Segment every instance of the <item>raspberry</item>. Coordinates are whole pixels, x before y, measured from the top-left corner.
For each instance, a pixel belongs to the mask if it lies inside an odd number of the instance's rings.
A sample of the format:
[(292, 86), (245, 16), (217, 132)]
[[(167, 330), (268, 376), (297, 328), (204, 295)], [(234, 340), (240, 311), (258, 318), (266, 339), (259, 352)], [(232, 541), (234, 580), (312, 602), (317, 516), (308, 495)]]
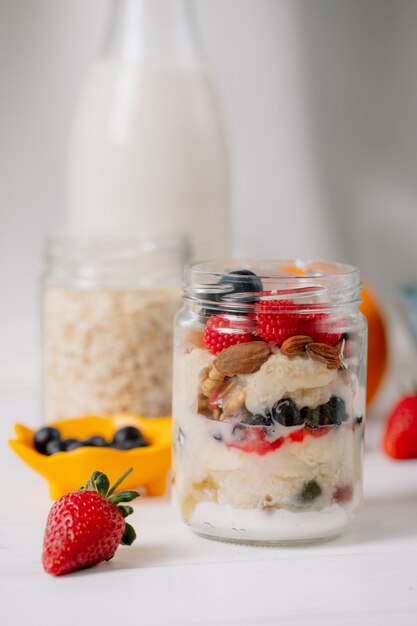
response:
[(312, 337), (313, 341), (319, 343), (323, 343), (331, 346), (335, 346), (341, 338), (342, 332), (337, 331), (342, 329), (335, 328), (335, 326), (343, 327), (344, 324), (335, 322), (334, 318), (324, 313), (317, 313), (315, 314), (308, 314), (300, 316), (299, 323), (299, 334), (306, 335)]
[(231, 319), (228, 317), (220, 315), (213, 315), (208, 320), (206, 324), (203, 336), (205, 347), (215, 356), (225, 349), (235, 344), (249, 342), (253, 340), (253, 336), (250, 330), (250, 323), (246, 317), (240, 317), (237, 319)]
[[(257, 336), (267, 342), (274, 342), (280, 347), (284, 341), (288, 338), (298, 334), (298, 323), (299, 315), (287, 312), (297, 309), (297, 305), (291, 300), (262, 300), (255, 305), (255, 312), (249, 315), (255, 322), (257, 330), (256, 331)], [(268, 295), (267, 291), (264, 295)]]

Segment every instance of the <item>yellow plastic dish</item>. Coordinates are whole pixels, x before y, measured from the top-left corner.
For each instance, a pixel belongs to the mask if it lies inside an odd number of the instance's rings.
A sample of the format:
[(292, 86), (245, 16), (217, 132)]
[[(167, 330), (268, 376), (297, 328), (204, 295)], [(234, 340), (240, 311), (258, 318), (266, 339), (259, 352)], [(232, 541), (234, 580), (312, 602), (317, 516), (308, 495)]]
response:
[(9, 440), (10, 447), (29, 466), (48, 480), (50, 496), (54, 501), (69, 491), (76, 490), (87, 482), (93, 472), (97, 470), (107, 474), (112, 485), (130, 466), (134, 470), (123, 483), (122, 489), (145, 487), (149, 496), (159, 496), (164, 494), (167, 482), (167, 476), (171, 463), (171, 443), (172, 421), (170, 417), (149, 418), (126, 415), (109, 417), (89, 416), (59, 421), (49, 424), (59, 429), (63, 438), (73, 437), (83, 439), (95, 434), (100, 434), (110, 442), (115, 431), (123, 426), (132, 425), (140, 429), (150, 445), (146, 447), (123, 451), (111, 448), (99, 447), (83, 447), (67, 452), (59, 452), (49, 456), (41, 454), (34, 449), (33, 440), (35, 431), (20, 424), (15, 424), (14, 428), (17, 439)]

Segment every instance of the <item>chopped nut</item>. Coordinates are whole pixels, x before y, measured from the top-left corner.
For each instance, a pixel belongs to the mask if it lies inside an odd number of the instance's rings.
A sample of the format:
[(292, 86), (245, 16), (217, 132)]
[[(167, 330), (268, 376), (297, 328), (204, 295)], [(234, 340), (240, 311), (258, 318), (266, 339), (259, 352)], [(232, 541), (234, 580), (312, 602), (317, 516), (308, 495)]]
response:
[(201, 385), (208, 377), (210, 372), (210, 370), (212, 368), (209, 367), (204, 367), (199, 373), (199, 381)]
[(218, 369), (215, 364), (214, 362), (213, 365), (208, 375), (211, 380), (216, 381), (223, 383), (225, 376), (225, 374)]
[(222, 412), (220, 408), (217, 407), (213, 409), (212, 412), (211, 418), (215, 420), (219, 420), (224, 419), (222, 416)]
[(206, 495), (215, 495), (217, 491), (218, 487), (217, 483), (212, 477), (208, 475), (199, 482), (193, 482), (192, 485), (193, 489), (197, 491), (201, 491), (206, 493)]
[(239, 413), (240, 410), (245, 407), (246, 392), (246, 388), (241, 388), (230, 396), (224, 405), (223, 408), (225, 419)]
[(313, 343), (313, 339), (309, 336), (301, 335), (296, 335), (285, 340), (281, 347), (281, 351), (284, 355), (288, 356), (292, 356), (299, 355), (304, 353), (308, 344)]
[(233, 345), (222, 351), (213, 363), (213, 367), (224, 376), (231, 377), (240, 374), (249, 374), (257, 371), (269, 357), (271, 353), (271, 348), (264, 341), (252, 341)]
[(208, 401), (207, 397), (202, 394), (199, 394), (198, 399), (198, 412), (201, 413), (208, 409)]
[(261, 504), (262, 509), (265, 510), (273, 510), (279, 508), (279, 504), (274, 504), (272, 497), (268, 494), (267, 494)]
[(210, 368), (206, 367), (201, 370), (199, 374), (199, 378), (201, 386), (201, 390), (204, 395), (208, 397), (212, 395), (216, 390), (220, 388), (224, 381), (225, 375), (218, 371), (214, 365)]
[(322, 363), (326, 364), (328, 369), (337, 369), (341, 366), (339, 349), (322, 343), (311, 343), (306, 346), (306, 350), (308, 354), (312, 359)]
[(203, 383), (201, 386), (202, 393), (206, 396), (209, 397), (223, 384), (212, 380), (208, 377)]

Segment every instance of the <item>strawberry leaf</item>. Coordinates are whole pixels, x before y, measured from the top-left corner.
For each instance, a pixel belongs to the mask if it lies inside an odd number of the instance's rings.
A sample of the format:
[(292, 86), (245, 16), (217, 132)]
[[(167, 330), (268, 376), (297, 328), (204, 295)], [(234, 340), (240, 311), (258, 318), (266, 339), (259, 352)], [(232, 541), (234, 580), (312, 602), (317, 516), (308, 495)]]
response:
[(126, 517), (134, 512), (134, 510), (131, 506), (127, 505), (118, 505), (118, 507), (117, 507), (122, 513), (124, 517)]
[(99, 494), (105, 497), (106, 496), (110, 486), (110, 482), (107, 476), (103, 473), (99, 473), (99, 475), (95, 481), (96, 490), (97, 490)]
[(131, 545), (134, 541), (136, 538), (136, 533), (134, 529), (130, 524), (126, 523), (125, 528), (125, 530), (121, 540), (121, 544), (124, 545)]
[(122, 491), (115, 494), (110, 497), (109, 499), (112, 504), (117, 505), (120, 503), (125, 502), (129, 502), (133, 500), (138, 497), (139, 497), (139, 493), (135, 491), (131, 490), (126, 490), (128, 491)]

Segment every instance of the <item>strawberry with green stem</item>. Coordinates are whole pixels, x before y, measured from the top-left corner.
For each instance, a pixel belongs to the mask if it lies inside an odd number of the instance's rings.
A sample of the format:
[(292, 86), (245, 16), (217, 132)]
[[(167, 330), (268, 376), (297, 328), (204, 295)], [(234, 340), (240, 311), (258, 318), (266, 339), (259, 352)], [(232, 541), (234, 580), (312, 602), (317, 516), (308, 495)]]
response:
[(132, 526), (124, 519), (133, 512), (133, 507), (122, 503), (130, 502), (140, 495), (134, 490), (115, 492), (126, 477), (133, 471), (130, 467), (111, 488), (107, 475), (98, 471), (94, 472), (85, 487), (81, 487), (77, 492), (70, 492), (61, 497), (52, 507), (47, 520), (43, 546), (42, 562), (46, 572), (55, 575), (61, 575), (98, 564), (113, 557), (119, 545), (131, 545), (136, 538), (136, 534)]

